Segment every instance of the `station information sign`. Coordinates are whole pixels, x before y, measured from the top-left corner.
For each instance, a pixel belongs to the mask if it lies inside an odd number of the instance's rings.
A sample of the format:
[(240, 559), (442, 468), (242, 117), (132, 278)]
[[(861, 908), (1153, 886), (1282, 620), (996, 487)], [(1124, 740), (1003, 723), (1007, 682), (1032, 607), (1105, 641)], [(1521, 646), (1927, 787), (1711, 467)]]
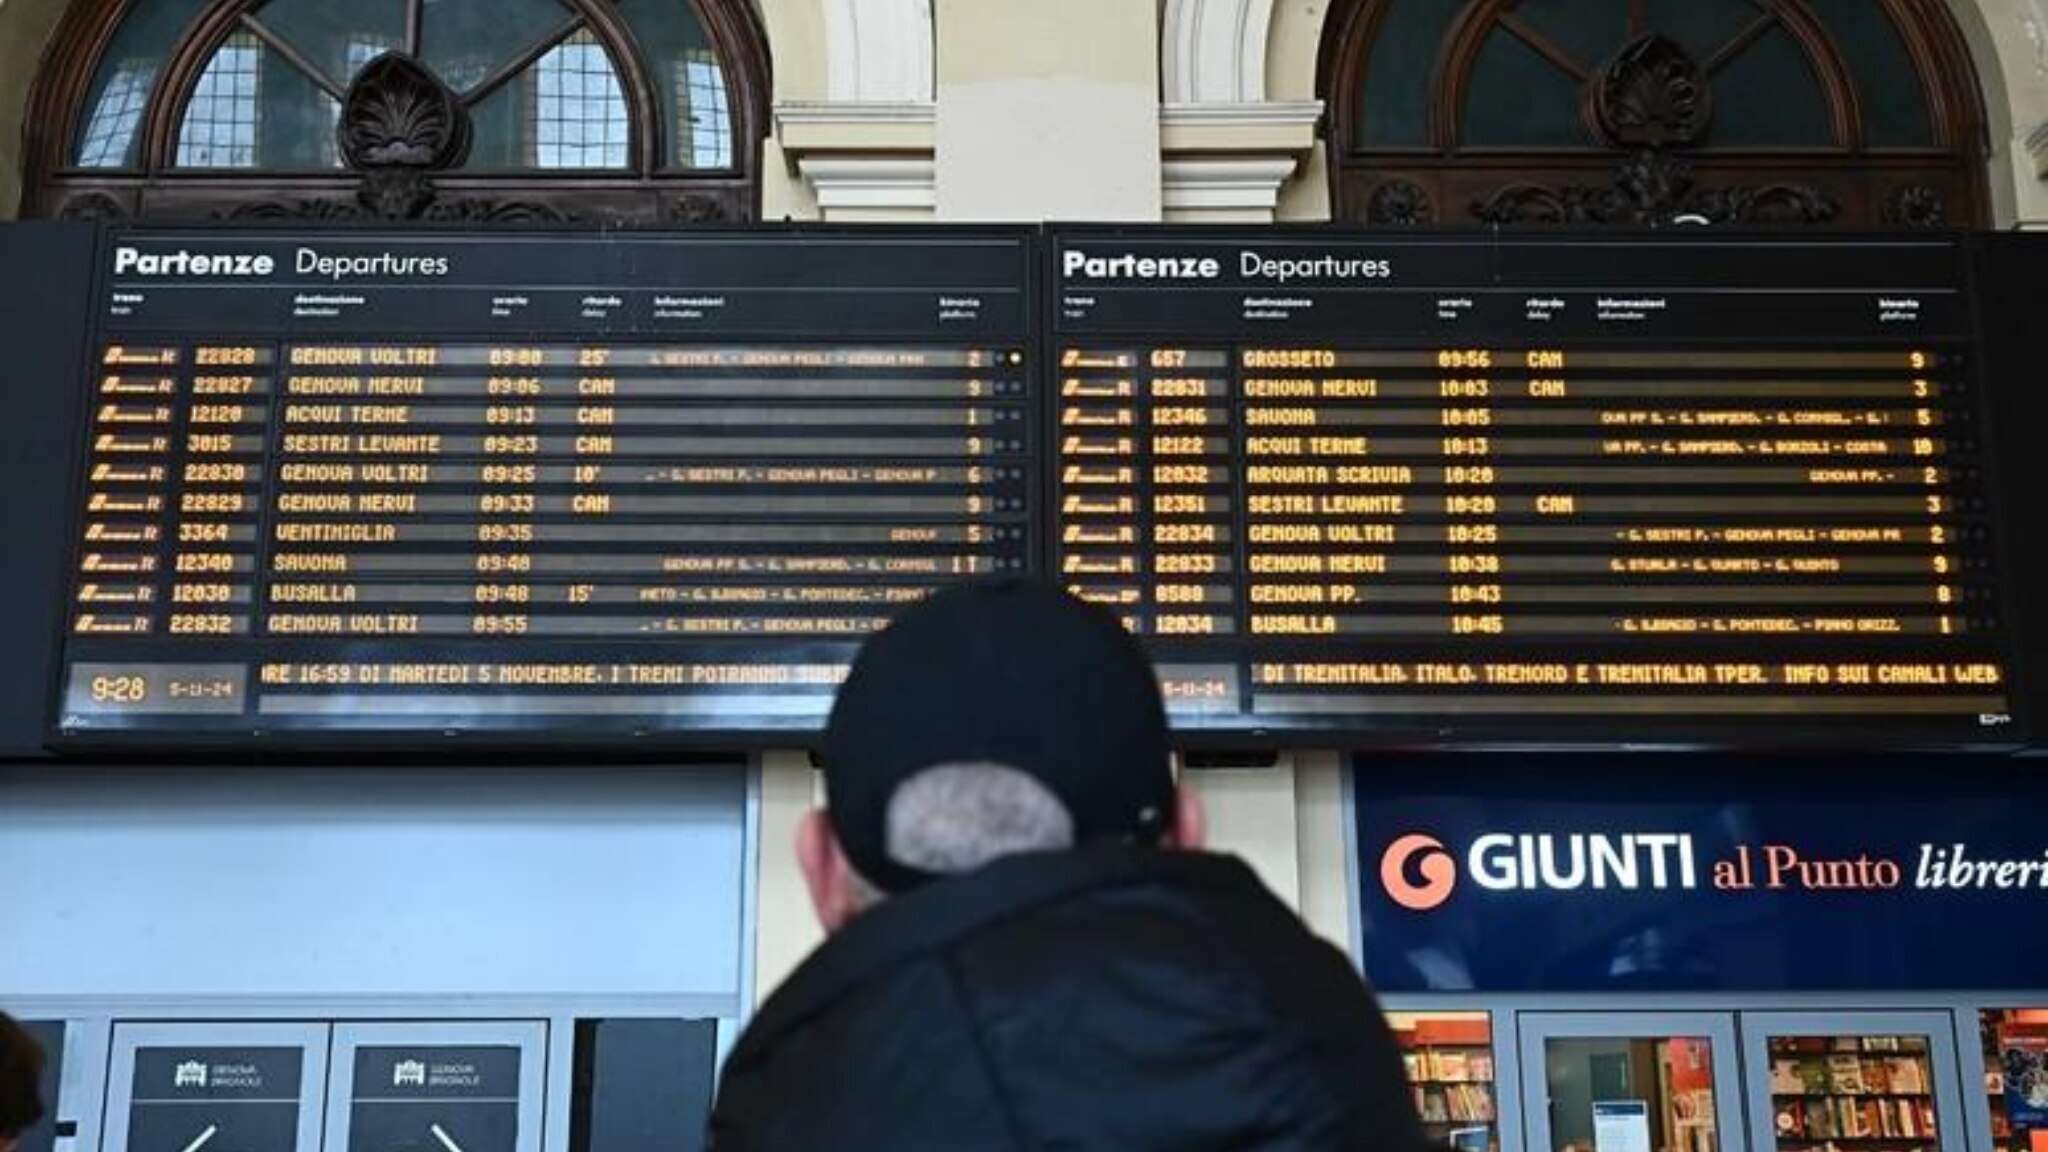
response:
[(953, 581), (1003, 575), (1049, 578), (1114, 611), (1153, 653), (1180, 738), (1190, 745), (1705, 743), (2011, 747), (2026, 740), (2012, 569), (2016, 485), (2000, 480), (2014, 382), (1993, 378), (1970, 238), (1420, 235), (1106, 227), (762, 230), (649, 234), (107, 230), (78, 405), (71, 553), (52, 715), (55, 744), (465, 736), (534, 743), (654, 738), (717, 744), (807, 743), (859, 643), (902, 607)]
[(2014, 713), (1984, 399), (1962, 246), (1946, 240), (1824, 241), (1705, 238), (1444, 238), (1096, 229), (1059, 232), (1052, 247), (1053, 572), (1078, 594), (1111, 607), (1152, 647), (1181, 729), (1547, 742), (1672, 738), (1869, 741), (1914, 734), (1963, 742), (2006, 735)]
[(119, 232), (104, 243), (99, 330), (93, 338), (57, 727), (61, 736), (473, 731), (536, 734), (737, 733), (816, 729), (860, 639), (939, 584), (969, 576), (1036, 573), (1040, 420), (1028, 299), (1033, 264), (1027, 233), (970, 230), (924, 235), (775, 231), (742, 234), (517, 236)]

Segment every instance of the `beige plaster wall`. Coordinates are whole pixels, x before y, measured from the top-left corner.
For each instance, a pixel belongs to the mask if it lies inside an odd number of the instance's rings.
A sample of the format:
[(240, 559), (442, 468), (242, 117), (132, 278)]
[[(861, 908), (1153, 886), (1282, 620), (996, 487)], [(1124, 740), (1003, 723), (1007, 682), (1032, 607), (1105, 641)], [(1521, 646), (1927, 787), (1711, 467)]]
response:
[[(828, 58), (821, 0), (753, 0), (768, 36), (773, 74), (771, 103), (824, 99), (828, 84)], [(787, 160), (774, 136), (772, 123), (762, 127), (769, 138), (763, 143), (761, 217), (762, 221), (817, 220), (820, 215), (814, 191)]]
[(1028, 3), (940, 0), (937, 6), (937, 200), (941, 220), (1158, 219), (1161, 209), (1158, 108), (1159, 42), (1155, 0), (1032, 0)]

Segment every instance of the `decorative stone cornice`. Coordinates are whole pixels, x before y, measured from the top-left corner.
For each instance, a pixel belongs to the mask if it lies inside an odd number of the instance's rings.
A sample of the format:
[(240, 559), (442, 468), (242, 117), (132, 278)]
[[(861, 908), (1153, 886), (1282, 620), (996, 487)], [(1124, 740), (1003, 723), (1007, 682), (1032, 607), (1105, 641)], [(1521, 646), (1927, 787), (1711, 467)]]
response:
[(1282, 187), (1312, 152), (1324, 106), (1319, 101), (1173, 104), (1161, 108), (1162, 208), (1169, 221), (1253, 223), (1273, 221)]
[(908, 220), (929, 219), (936, 209), (936, 164), (930, 154), (920, 157), (861, 155), (817, 155), (802, 157), (797, 162), (798, 171), (813, 187), (824, 220)]
[(1275, 216), (1281, 187), (1298, 166), (1295, 157), (1249, 156), (1167, 159), (1162, 163), (1162, 206), (1168, 222), (1271, 222)]
[(801, 175), (813, 188), (824, 220), (927, 220), (935, 213), (935, 106), (930, 102), (834, 101), (779, 102), (773, 110), (777, 142), (793, 173)]
[(816, 151), (875, 151), (931, 153), (935, 144), (936, 108), (932, 102), (781, 101), (774, 106), (773, 115), (777, 140), (793, 160)]
[(1322, 101), (1167, 104), (1161, 107), (1161, 145), (1166, 154), (1194, 152), (1255, 150), (1304, 156), (1313, 148), (1324, 108)]

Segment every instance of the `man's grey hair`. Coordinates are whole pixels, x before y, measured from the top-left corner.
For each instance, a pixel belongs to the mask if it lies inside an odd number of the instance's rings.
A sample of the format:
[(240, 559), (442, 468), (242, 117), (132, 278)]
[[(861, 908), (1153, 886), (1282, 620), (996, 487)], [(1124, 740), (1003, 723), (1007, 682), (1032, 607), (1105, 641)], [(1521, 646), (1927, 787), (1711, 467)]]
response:
[[(893, 862), (926, 873), (949, 875), (972, 871), (1004, 856), (1072, 848), (1077, 842), (1073, 817), (1059, 797), (1041, 781), (1020, 769), (996, 763), (958, 763), (930, 767), (905, 780), (890, 797), (885, 816), (885, 851)], [(879, 899), (881, 894), (870, 885), (863, 888), (864, 904)]]

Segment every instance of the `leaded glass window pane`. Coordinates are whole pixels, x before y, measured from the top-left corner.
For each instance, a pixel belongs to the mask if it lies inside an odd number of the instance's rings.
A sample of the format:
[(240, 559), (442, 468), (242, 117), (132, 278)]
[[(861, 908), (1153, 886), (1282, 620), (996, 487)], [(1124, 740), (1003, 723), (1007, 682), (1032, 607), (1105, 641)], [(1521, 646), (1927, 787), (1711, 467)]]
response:
[(630, 121), (621, 84), (603, 47), (590, 32), (583, 30), (549, 51), (513, 81), (472, 108), (476, 135), (467, 167), (484, 170), (534, 168), (550, 170), (625, 168), (629, 161)]
[(174, 49), (182, 32), (207, 0), (145, 0), (134, 7), (110, 39), (90, 91), (76, 143), (75, 163), (86, 168), (131, 168), (140, 165), (140, 135), (150, 93), (160, 71)]
[(665, 146), (663, 164), (679, 168), (723, 168), (731, 166), (733, 125), (724, 70), (694, 6), (686, 0), (620, 0), (618, 8), (632, 27), (661, 105)]

